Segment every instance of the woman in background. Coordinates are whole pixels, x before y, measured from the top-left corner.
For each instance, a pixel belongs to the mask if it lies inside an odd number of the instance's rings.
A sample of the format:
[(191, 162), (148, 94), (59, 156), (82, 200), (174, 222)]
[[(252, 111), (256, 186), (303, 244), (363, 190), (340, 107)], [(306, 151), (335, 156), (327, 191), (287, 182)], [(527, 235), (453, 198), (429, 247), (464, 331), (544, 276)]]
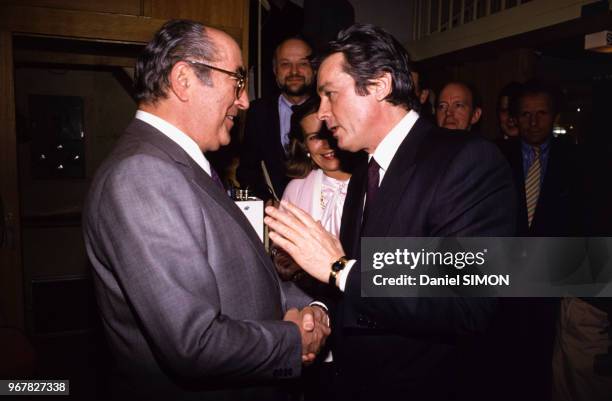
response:
[[(295, 108), (292, 114), (287, 169), (287, 175), (293, 178), (289, 183), (283, 194), (282, 199), (290, 202), (310, 214), (315, 220), (319, 220), (325, 229), (334, 235), (339, 236), (342, 212), (350, 177), (349, 168), (356, 156), (338, 149), (331, 133), (317, 116), (320, 100), (318, 96), (314, 96)], [(278, 273), (283, 280), (293, 280), (312, 296), (321, 295), (317, 293), (319, 288), (315, 280), (308, 280), (308, 276), (293, 261), (289, 256), (280, 250), (273, 249), (273, 254)]]

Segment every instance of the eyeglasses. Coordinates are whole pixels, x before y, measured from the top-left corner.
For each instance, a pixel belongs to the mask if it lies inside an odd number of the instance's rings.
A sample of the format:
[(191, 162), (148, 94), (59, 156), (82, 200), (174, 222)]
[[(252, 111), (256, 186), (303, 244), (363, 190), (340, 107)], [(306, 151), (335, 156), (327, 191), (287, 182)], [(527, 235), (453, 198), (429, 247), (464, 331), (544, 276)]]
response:
[(247, 79), (245, 70), (243, 68), (239, 68), (238, 72), (234, 72), (226, 70), (213, 66), (198, 61), (188, 60), (183, 60), (193, 65), (199, 65), (210, 69), (215, 70), (228, 75), (237, 81), (236, 85), (235, 92), (236, 99), (239, 99), (243, 92), (245, 88)]

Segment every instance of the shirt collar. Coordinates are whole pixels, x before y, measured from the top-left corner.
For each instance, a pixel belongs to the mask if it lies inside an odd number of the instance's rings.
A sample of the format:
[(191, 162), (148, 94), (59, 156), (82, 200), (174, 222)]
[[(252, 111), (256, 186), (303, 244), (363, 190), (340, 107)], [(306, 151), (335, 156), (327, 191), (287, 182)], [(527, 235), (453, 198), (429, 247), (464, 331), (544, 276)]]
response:
[(291, 103), (283, 94), (280, 94), (279, 97), (279, 102), (278, 102), (280, 107), (286, 107), (290, 109), (295, 105), (300, 105), (306, 101), (306, 99), (303, 100), (296, 104)]
[(211, 169), (210, 164), (195, 141), (175, 126), (163, 119), (157, 116), (139, 109), (134, 117), (147, 123), (155, 128), (174, 142), (186, 152), (208, 175), (211, 175)]
[[(539, 145), (540, 149), (540, 154), (543, 154), (547, 152), (550, 146), (551, 140), (551, 136), (549, 136), (543, 143)], [(521, 146), (523, 151), (526, 152), (532, 152), (533, 145), (531, 145), (527, 143), (521, 139)]]
[(379, 165), (382, 171), (385, 172), (388, 168), (397, 150), (412, 128), (419, 117), (418, 113), (413, 110), (410, 110), (381, 141), (375, 150), (373, 154), (369, 155), (369, 160), (372, 156)]

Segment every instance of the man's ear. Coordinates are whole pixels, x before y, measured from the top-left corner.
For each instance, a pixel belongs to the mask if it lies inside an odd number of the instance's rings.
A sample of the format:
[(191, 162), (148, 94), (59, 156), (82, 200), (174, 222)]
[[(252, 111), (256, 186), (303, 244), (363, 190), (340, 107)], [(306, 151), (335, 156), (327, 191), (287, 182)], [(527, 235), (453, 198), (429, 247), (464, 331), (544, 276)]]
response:
[(470, 124), (472, 125), (476, 124), (479, 120), (482, 114), (482, 109), (479, 107), (477, 107), (474, 111), (471, 118)]
[(179, 61), (173, 67), (169, 75), (169, 83), (170, 89), (178, 99), (184, 102), (189, 99), (189, 90), (195, 76), (193, 69), (185, 62)]
[(377, 101), (383, 101), (392, 91), (392, 78), (390, 72), (385, 72), (382, 76), (371, 81), (371, 86), (372, 88), (371, 93), (373, 93)]

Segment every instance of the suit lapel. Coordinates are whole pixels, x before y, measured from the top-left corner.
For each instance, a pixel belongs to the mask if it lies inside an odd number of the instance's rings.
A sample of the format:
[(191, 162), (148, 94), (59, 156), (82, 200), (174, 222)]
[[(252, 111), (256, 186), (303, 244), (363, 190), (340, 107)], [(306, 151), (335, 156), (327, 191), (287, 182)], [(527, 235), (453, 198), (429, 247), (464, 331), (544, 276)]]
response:
[(538, 201), (538, 206), (547, 204), (549, 197), (553, 198), (559, 193), (563, 191), (563, 185), (559, 182), (558, 178), (562, 175), (561, 170), (561, 145), (554, 139), (552, 139), (550, 145), (545, 174), (540, 191), (540, 197)]
[(277, 282), (277, 278), (276, 273), (267, 267), (270, 261), (258, 237), (252, 228), (249, 221), (235, 204), (227, 195), (224, 191), (220, 189), (212, 179), (180, 146), (153, 127), (139, 120), (135, 119), (130, 125), (126, 131), (133, 133), (139, 136), (138, 140), (150, 143), (168, 155), (202, 191), (207, 194), (235, 220), (249, 239), (250, 244), (254, 251), (259, 257), (263, 265), (273, 279)]
[[(217, 186), (207, 173), (202, 170), (190, 157), (189, 159), (190, 169), (193, 173), (192, 180), (198, 186), (206, 193), (234, 219), (249, 239), (250, 244), (254, 252), (258, 255), (263, 266), (268, 266), (270, 260), (264, 249), (260, 239), (252, 228), (251, 224), (246, 217), (233, 201)], [(276, 272), (272, 269), (266, 268), (265, 270), (269, 272), (275, 281), (277, 280)]]
[(274, 98), (275, 100), (270, 101), (268, 104), (268, 118), (269, 124), (266, 130), (265, 135), (267, 145), (266, 148), (271, 150), (272, 155), (271, 160), (285, 160), (286, 158), (285, 152), (281, 142), (280, 131), (280, 116), (278, 108), (278, 98)]
[(367, 185), (367, 159), (364, 158), (355, 168), (348, 185), (347, 192), (342, 214), (340, 230), (340, 240), (348, 257), (358, 257), (360, 252), (359, 247), (359, 240), (361, 232), (361, 226), (363, 210), (363, 201)]
[(416, 169), (417, 158), (419, 147), (431, 128), (431, 126), (426, 120), (419, 118), (414, 125), (398, 149), (385, 173), (375, 200), (371, 217), (363, 228), (362, 236), (386, 236), (389, 228), (392, 223), (400, 202), (404, 193), (410, 184), (412, 176)]

